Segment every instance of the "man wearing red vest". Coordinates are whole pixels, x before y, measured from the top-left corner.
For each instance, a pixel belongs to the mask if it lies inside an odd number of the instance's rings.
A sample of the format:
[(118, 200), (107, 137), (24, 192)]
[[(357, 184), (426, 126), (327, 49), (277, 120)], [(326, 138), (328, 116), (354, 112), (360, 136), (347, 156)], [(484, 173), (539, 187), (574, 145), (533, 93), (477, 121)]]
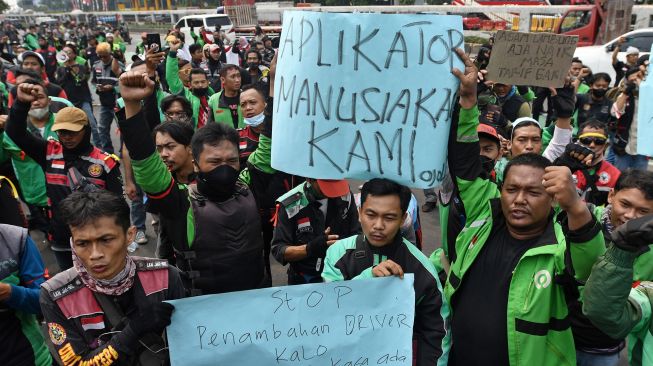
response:
[(58, 135), (59, 141), (40, 139), (27, 132), (26, 121), (31, 104), (35, 101), (39, 86), (37, 81), (28, 81), (18, 86), (16, 103), (12, 106), (6, 126), (6, 133), (24, 153), (38, 163), (45, 172), (46, 182), (46, 191), (49, 199), (52, 216), (50, 241), (61, 270), (69, 269), (72, 265), (69, 241), (70, 231), (58, 218), (57, 211), (59, 203), (76, 190), (106, 189), (115, 193), (123, 194), (119, 165), (116, 158), (103, 152), (90, 143), (91, 132), (87, 115), (83, 110), (73, 107), (67, 107), (60, 110), (55, 118), (52, 129)]
[(174, 306), (162, 301), (183, 298), (184, 290), (178, 271), (164, 260), (128, 256), (127, 246), (134, 240), (137, 229), (130, 224), (130, 212), (129, 207), (122, 196), (102, 190), (91, 192), (75, 192), (60, 203), (61, 219), (69, 225), (72, 235), (71, 242), (74, 267), (60, 273), (41, 286), (40, 302), (49, 337), (63, 365), (161, 365), (169, 362), (162, 334), (165, 328), (169, 324)]

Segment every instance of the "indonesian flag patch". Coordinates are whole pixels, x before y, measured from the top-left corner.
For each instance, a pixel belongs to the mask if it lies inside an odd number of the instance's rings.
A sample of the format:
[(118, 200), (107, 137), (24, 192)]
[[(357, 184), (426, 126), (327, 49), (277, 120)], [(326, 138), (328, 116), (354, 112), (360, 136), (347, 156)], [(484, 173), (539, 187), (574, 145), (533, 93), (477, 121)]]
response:
[(247, 147), (247, 141), (240, 141), (239, 144), (239, 149), (241, 150), (245, 150)]
[(52, 168), (57, 169), (65, 169), (65, 162), (62, 160), (53, 160), (52, 163)]
[(81, 319), (82, 328), (85, 330), (90, 330), (92, 329), (97, 330), (101, 330), (105, 328), (104, 320), (103, 319), (103, 315), (96, 315), (98, 316), (90, 317), (86, 317)]
[(298, 219), (297, 223), (298, 225), (298, 229), (307, 228), (305, 227), (310, 227), (310, 221), (308, 217), (303, 218), (299, 219)]

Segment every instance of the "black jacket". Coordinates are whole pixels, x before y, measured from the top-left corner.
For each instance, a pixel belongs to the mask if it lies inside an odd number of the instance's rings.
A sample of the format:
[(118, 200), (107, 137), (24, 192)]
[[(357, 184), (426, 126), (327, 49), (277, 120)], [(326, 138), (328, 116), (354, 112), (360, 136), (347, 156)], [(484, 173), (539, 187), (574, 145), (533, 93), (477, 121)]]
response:
[[(341, 239), (360, 233), (360, 225), (355, 201), (351, 193), (348, 198), (332, 198), (328, 199), (327, 213), (325, 218), (320, 208), (321, 204), (313, 198), (302, 199), (302, 196), (306, 197), (306, 184), (301, 184), (280, 199), (277, 215), (277, 221), (271, 245), (271, 251), (274, 257), (282, 264), (288, 263), (284, 258), (285, 249), (289, 246), (299, 246), (304, 245), (314, 240), (325, 240), (325, 229), (331, 227), (331, 234), (338, 235)], [(322, 270), (323, 258), (313, 257), (308, 257), (303, 260), (296, 262), (291, 262), (288, 271), (289, 277), (300, 276), (304, 278), (304, 283), (321, 282), (320, 274)]]

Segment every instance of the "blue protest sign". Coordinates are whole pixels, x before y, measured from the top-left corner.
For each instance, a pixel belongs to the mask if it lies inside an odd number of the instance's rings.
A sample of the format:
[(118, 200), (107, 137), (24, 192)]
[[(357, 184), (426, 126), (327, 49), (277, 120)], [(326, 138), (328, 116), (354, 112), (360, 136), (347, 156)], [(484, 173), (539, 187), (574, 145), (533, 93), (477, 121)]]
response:
[(406, 274), (403, 280), (393, 277), (271, 288), (196, 297), (170, 301), (175, 307), (171, 324), (167, 329), (171, 365), (236, 365), (240, 366), (289, 365), (322, 366), (375, 364), (412, 366), (412, 339), (415, 299), (413, 274)]
[(275, 169), (308, 177), (325, 179), (386, 177), (412, 187), (426, 188), (435, 186), (444, 179), (448, 136), (452, 113), (459, 82), (451, 72), (452, 67), (464, 68), (453, 48), (464, 48), (461, 17), (424, 14), (345, 14), (290, 11), (284, 13), (283, 29), (278, 50), (278, 61), (275, 86), (272, 165)]
[[(653, 103), (649, 102), (653, 100), (653, 81), (650, 75), (650, 69), (649, 74), (642, 82), (639, 87), (639, 97), (637, 121), (637, 153), (645, 156), (653, 157), (653, 145), (648, 139), (648, 137), (653, 136)], [(650, 49), (653, 53), (653, 44)]]

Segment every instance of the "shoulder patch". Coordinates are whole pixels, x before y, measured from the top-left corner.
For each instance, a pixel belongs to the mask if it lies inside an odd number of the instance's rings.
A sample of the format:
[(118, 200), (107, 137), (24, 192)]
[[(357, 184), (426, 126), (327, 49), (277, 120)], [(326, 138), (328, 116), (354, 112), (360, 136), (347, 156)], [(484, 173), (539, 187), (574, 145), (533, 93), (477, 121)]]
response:
[(42, 285), (46, 289), (54, 302), (70, 294), (79, 290), (84, 287), (82, 282), (74, 268), (60, 273), (55, 276)]
[(167, 269), (168, 265), (168, 261), (159, 259), (140, 257), (132, 257), (136, 265), (138, 271), (149, 271), (163, 269)]
[(283, 206), (287, 212), (288, 218), (291, 218), (298, 214), (305, 205), (302, 204), (302, 199), (303, 195), (298, 192), (286, 198), (280, 202)]
[(166, 260), (138, 257), (134, 257), (134, 260), (137, 266), (137, 274), (146, 296), (168, 289), (168, 282), (169, 278), (168, 269), (168, 263)]
[(302, 195), (300, 192), (294, 193), (296, 194), (291, 195), (280, 201), (280, 203), (287, 207), (292, 205), (292, 204), (301, 200)]

